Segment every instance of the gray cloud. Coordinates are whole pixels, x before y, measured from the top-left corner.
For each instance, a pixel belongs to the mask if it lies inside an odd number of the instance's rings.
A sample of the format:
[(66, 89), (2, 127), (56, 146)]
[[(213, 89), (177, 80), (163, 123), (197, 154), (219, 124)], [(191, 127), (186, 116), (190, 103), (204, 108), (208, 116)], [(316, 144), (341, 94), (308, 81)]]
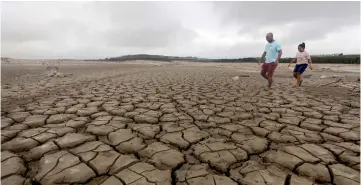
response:
[[(252, 43), (243, 44), (239, 43), (228, 47), (217, 46), (209, 47), (204, 51), (202, 51), (198, 54), (202, 57), (217, 58), (239, 58), (252, 56), (255, 57), (260, 57), (262, 54), (264, 50), (264, 43), (254, 42)], [(224, 56), (223, 53), (227, 53), (227, 57)]]
[[(360, 2), (354, 2), (4, 2), (2, 7), (1, 28), (1, 51), (3, 56), (23, 58), (97, 58), (141, 53), (188, 56), (231, 58), (236, 57), (257, 56), (262, 52), (265, 42), (265, 34), (270, 31), (274, 32), (276, 39), (283, 45), (285, 55), (293, 56), (295, 51), (292, 49), (299, 43), (305, 41), (311, 50), (308, 52), (327, 53), (337, 52), (350, 53), (359, 53), (359, 42), (349, 42), (347, 47), (343, 46), (345, 41), (359, 40), (360, 12)], [(333, 43), (331, 47), (329, 43)]]
[[(254, 38), (264, 37), (264, 33), (261, 34), (257, 32), (260, 28), (268, 26), (275, 26), (284, 27), (285, 31), (291, 33), (284, 38), (285, 44), (291, 44), (306, 40), (321, 40), (325, 38), (328, 33), (340, 31), (339, 30), (343, 27), (351, 25), (359, 25), (360, 21), (360, 2), (217, 2), (216, 11), (222, 14), (224, 24), (231, 24), (246, 25), (239, 30), (239, 35), (252, 33), (249, 35)], [(253, 10), (251, 14), (249, 14), (249, 9)]]
[[(290, 2), (216, 2), (214, 8), (215, 12), (223, 15), (223, 22), (237, 22), (242, 24), (263, 26), (268, 25), (276, 25), (288, 23), (296, 21), (302, 21), (300, 22), (329, 19), (336, 19), (338, 24), (356, 23), (359, 24), (360, 18), (360, 2), (304, 2), (300, 1)], [(343, 20), (342, 22), (338, 22), (339, 20)]]
[(149, 27), (149, 26), (134, 28), (120, 28), (111, 30), (105, 35), (107, 39), (106, 40), (108, 44), (118, 47), (165, 47), (169, 46), (173, 44), (179, 44), (186, 43), (194, 39), (197, 35), (196, 33), (190, 30), (185, 29), (181, 25), (177, 24), (163, 24), (164, 25), (157, 27)]

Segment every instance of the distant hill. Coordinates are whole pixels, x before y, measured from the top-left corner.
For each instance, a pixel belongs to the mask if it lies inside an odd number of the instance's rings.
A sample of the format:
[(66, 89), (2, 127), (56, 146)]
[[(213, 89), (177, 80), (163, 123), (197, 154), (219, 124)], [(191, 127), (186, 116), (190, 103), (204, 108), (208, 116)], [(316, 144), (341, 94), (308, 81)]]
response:
[(200, 62), (257, 62), (257, 58), (248, 58), (228, 59), (211, 59), (192, 57), (178, 57), (174, 56), (154, 55), (142, 54), (138, 54), (136, 55), (127, 55), (119, 57), (114, 57), (102, 59), (102, 60), (107, 61), (119, 61), (119, 62), (123, 61), (142, 60), (158, 61), (169, 62), (181, 61)]
[[(148, 60), (153, 61), (172, 62), (181, 61), (198, 62), (221, 62), (228, 63), (251, 62), (257, 62), (260, 58), (250, 57), (245, 58), (227, 59), (212, 59), (193, 57), (180, 57), (172, 56), (156, 55), (140, 54), (135, 55), (127, 55), (118, 57), (114, 57), (102, 59), (99, 60), (104, 61), (110, 61), (119, 62), (139, 60)], [(345, 55), (341, 54), (326, 55), (321, 55), (311, 56), (313, 63), (329, 63), (352, 64), (360, 64), (360, 55)], [(286, 63), (290, 62), (293, 58), (282, 58), (280, 62), (282, 63)], [(86, 60), (89, 61), (94, 61), (92, 60)]]

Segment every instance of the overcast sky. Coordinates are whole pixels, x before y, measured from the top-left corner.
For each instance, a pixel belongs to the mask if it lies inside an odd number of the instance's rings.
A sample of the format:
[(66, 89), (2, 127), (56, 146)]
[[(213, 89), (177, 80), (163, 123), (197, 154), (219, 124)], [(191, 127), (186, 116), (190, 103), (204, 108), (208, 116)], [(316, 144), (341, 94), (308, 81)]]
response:
[(297, 51), (297, 45), (302, 42), (306, 42), (306, 50), (312, 54), (340, 53), (351, 54), (360, 54), (360, 2), (3, 2), (1, 20), (1, 55), (16, 58), (100, 58), (118, 56), (130, 54), (154, 54), (178, 56), (192, 56), (212, 58), (225, 58), (258, 57), (262, 54), (266, 43), (265, 36), (267, 32), (274, 32), (275, 40), (281, 43), (285, 56), (294, 56)]

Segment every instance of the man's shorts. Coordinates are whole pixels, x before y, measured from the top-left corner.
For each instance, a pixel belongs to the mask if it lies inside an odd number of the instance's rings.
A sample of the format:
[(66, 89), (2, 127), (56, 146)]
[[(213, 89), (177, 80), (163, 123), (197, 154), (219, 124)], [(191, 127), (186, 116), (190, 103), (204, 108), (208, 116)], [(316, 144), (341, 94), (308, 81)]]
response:
[(303, 74), (303, 73), (306, 69), (308, 66), (308, 64), (297, 64), (295, 67), (293, 72), (296, 73)]
[(277, 64), (275, 62), (271, 63), (266, 63), (266, 62), (262, 64), (261, 73), (267, 73), (267, 75), (272, 77), (277, 66)]

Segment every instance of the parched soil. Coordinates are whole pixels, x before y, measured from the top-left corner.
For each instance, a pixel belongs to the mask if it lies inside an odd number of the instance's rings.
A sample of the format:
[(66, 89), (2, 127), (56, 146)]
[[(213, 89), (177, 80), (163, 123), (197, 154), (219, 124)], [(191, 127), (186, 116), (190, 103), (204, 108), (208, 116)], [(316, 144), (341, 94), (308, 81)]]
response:
[[(318, 73), (306, 72), (302, 87), (292, 88), (295, 82), (291, 72), (282, 71), (276, 72), (275, 85), (271, 90), (266, 87), (266, 81), (258, 73), (232, 68), (213, 66), (174, 64), (155, 65), (151, 64), (119, 64), (99, 63), (90, 65), (60, 66), (60, 72), (67, 74), (63, 77), (48, 77), (42, 73), (45, 67), (40, 65), (20, 69), (15, 66), (2, 66), (1, 170), (1, 180), (3, 185), (28, 185), (32, 184), (51, 185), (57, 184), (68, 185), (82, 184), (95, 185), (243, 185), (355, 185), (360, 183), (360, 108), (359, 83), (356, 75), (338, 74), (345, 77), (339, 82), (323, 86), (319, 85), (334, 81), (339, 77), (320, 79)], [(17, 75), (10, 71), (17, 71)]]

